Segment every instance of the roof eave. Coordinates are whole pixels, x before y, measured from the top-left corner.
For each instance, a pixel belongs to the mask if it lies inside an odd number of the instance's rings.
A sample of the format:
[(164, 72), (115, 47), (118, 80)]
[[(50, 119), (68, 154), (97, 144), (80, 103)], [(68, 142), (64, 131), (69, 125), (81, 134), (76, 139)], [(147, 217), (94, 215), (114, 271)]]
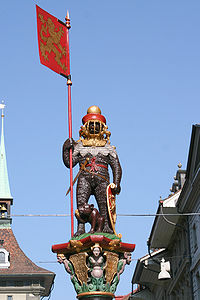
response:
[(32, 278), (30, 279), (36, 278), (39, 280), (44, 280), (44, 286), (45, 290), (43, 294), (43, 296), (49, 296), (49, 295), (51, 291), (51, 287), (54, 282), (54, 279), (56, 275), (52, 272), (47, 272), (49, 273), (22, 273), (6, 274), (0, 273), (0, 278), (2, 277), (3, 279), (10, 278), (28, 278)]

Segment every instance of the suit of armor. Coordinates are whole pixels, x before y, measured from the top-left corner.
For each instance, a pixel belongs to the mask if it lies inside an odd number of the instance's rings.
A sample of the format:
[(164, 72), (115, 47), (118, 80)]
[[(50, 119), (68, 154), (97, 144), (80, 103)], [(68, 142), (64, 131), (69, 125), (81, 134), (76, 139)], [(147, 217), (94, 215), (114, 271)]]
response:
[[(116, 186), (113, 190), (113, 194), (119, 194), (120, 190), (120, 184), (122, 172), (118, 157), (114, 147), (109, 144), (109, 138), (110, 134), (107, 130), (106, 121), (98, 107), (93, 106), (88, 109), (88, 114), (83, 119), (84, 126), (81, 127), (80, 134), (80, 139), (77, 143), (72, 139), (66, 140), (63, 146), (63, 159), (65, 166), (69, 168), (69, 151), (72, 147), (72, 163), (73, 167), (79, 163), (80, 168), (88, 160), (84, 168), (81, 172), (78, 179), (76, 192), (77, 208), (81, 207), (87, 203), (91, 195), (94, 195), (96, 199), (100, 214), (105, 219), (103, 232), (113, 233), (110, 223), (108, 214), (106, 190), (109, 183), (109, 177), (108, 166), (111, 167), (113, 175), (113, 182)], [(76, 236), (85, 233), (85, 224), (78, 221), (78, 228)]]
[[(105, 232), (114, 233), (110, 227), (107, 206), (107, 200), (106, 191), (109, 181), (109, 177), (108, 166), (110, 166), (112, 170), (113, 174), (113, 181), (116, 186), (116, 193), (120, 193), (120, 186), (121, 176), (122, 172), (118, 157), (116, 152), (112, 146), (108, 144), (102, 147), (84, 147), (81, 140), (77, 143), (73, 142), (73, 154), (72, 156), (73, 168), (76, 164), (83, 165), (87, 157), (89, 159), (87, 165), (86, 163), (86, 168), (89, 172), (82, 170), (78, 179), (76, 194), (77, 208), (78, 208), (88, 202), (90, 196), (94, 195), (96, 199), (100, 214), (105, 218), (104, 228), (103, 231)], [(63, 144), (63, 159), (65, 166), (69, 168), (69, 147), (67, 146), (69, 143), (69, 139)], [(85, 232), (83, 223), (78, 222), (78, 230), (77, 235), (81, 234)]]

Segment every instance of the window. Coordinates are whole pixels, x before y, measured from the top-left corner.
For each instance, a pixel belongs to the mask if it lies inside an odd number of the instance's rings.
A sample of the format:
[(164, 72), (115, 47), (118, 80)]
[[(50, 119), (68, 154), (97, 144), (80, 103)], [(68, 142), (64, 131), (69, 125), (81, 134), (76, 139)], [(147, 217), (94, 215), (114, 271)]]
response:
[(0, 252), (0, 263), (5, 263), (5, 253), (4, 252)]
[(9, 253), (6, 249), (2, 248), (0, 248), (0, 269), (4, 268), (8, 268), (10, 265), (9, 257)]
[(15, 285), (16, 287), (19, 286), (23, 286), (24, 285), (23, 281), (15, 281)]
[(13, 300), (13, 296), (9, 296), (11, 295), (7, 296), (7, 300)]
[(35, 286), (36, 286), (40, 285), (40, 281), (38, 280), (33, 280), (32, 284)]
[(7, 282), (7, 286), (12, 286), (12, 288), (15, 284), (14, 285), (14, 280), (8, 280)]
[(24, 281), (24, 286), (30, 286), (32, 283), (33, 282), (29, 280), (25, 280), (27, 281)]
[(6, 285), (6, 281), (4, 280), (5, 281), (0, 281), (0, 287), (5, 287)]

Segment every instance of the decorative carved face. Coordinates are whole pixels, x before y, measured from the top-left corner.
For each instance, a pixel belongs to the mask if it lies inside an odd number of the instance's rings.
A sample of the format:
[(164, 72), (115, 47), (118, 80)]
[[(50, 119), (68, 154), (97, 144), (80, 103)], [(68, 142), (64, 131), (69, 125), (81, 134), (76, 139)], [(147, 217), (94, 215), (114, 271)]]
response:
[(131, 253), (130, 252), (126, 252), (124, 253), (124, 257), (126, 260), (126, 264), (130, 265), (131, 261)]
[(98, 257), (99, 256), (101, 252), (99, 247), (95, 247), (94, 249), (93, 247), (93, 253), (95, 257)]

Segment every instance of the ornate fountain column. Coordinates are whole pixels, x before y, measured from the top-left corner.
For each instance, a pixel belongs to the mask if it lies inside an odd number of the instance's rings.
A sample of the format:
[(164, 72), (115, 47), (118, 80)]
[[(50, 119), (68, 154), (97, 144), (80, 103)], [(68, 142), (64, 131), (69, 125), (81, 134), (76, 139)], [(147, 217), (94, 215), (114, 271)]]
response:
[(67, 243), (52, 246), (52, 251), (57, 254), (58, 262), (64, 265), (65, 269), (70, 276), (73, 285), (77, 293), (77, 298), (81, 300), (87, 299), (96, 300), (109, 300), (113, 298), (122, 273), (124, 272), (125, 266), (131, 262), (131, 252), (133, 252), (135, 248), (134, 244), (123, 243), (120, 238), (114, 235), (110, 234), (98, 233), (100, 234), (85, 234), (77, 238), (73, 238)]
[[(77, 220), (77, 231), (73, 237), (66, 243), (52, 246), (52, 251), (57, 254), (58, 262), (64, 265), (66, 272), (69, 274), (79, 300), (110, 300), (113, 298), (122, 273), (124, 272), (125, 266), (131, 262), (131, 253), (135, 248), (135, 244), (129, 244), (121, 242), (121, 235), (116, 233), (115, 229), (116, 217), (116, 207), (115, 200), (121, 189), (120, 186), (122, 171), (118, 156), (114, 146), (110, 145), (110, 133), (106, 124), (106, 119), (101, 113), (100, 107), (93, 106), (88, 109), (87, 114), (82, 118), (83, 125), (79, 131), (80, 137), (76, 143), (72, 138), (66, 140), (63, 146), (63, 160), (66, 167), (70, 168), (70, 154), (72, 150), (72, 157), (73, 167), (78, 163), (80, 168), (78, 173), (74, 180), (74, 184), (77, 180), (77, 191), (76, 195), (77, 209), (75, 213)], [(88, 203), (91, 195), (94, 195), (96, 200), (99, 211), (93, 205)], [(91, 226), (89, 233), (85, 233), (85, 224), (90, 222)], [(111, 184), (108, 169), (111, 166), (113, 181)]]

